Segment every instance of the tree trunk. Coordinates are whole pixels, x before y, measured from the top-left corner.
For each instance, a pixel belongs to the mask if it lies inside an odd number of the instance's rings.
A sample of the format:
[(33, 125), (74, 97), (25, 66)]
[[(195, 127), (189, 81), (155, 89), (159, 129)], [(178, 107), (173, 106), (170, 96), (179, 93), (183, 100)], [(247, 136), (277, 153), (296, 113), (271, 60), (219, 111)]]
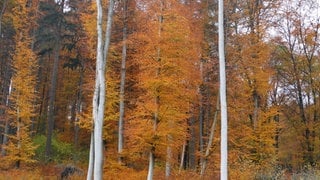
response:
[(253, 129), (256, 130), (258, 126), (258, 122), (259, 108), (259, 97), (256, 90), (254, 90), (253, 97), (254, 103), (253, 118)]
[[(18, 155), (16, 156), (20, 157), (21, 155), (20, 153), (21, 149), (21, 122), (20, 115), (19, 106), (17, 109), (17, 117), (16, 122), (17, 120), (16, 124), (17, 123), (16, 129), (17, 128), (16, 132), (17, 142), (17, 147)], [(19, 169), (20, 167), (20, 159), (18, 159), (15, 164), (16, 168)]]
[[(10, 123), (8, 117), (5, 117), (5, 123), (4, 134), (2, 144), (1, 155), (4, 156), (6, 155), (6, 151), (5, 146), (7, 144), (8, 140), (8, 136), (10, 127)], [(9, 105), (9, 98), (11, 94), (12, 86), (12, 80), (10, 80), (9, 88), (8, 89), (8, 93), (6, 97), (5, 102), (6, 107), (10, 106)]]
[(179, 173), (181, 173), (181, 169), (182, 170), (184, 166), (185, 158), (186, 144), (186, 140), (183, 145), (181, 155), (180, 162)]
[(51, 84), (49, 92), (48, 114), (47, 129), (47, 138), (46, 143), (45, 158), (47, 162), (50, 160), (52, 153), (52, 139), (54, 124), (54, 111), (56, 91), (57, 82), (59, 65), (60, 47), (60, 41), (58, 36), (55, 38), (57, 38), (55, 46), (53, 68), (51, 78)]
[[(149, 166), (147, 179), (150, 180), (154, 179), (153, 178), (154, 164), (155, 159), (154, 155), (155, 147), (152, 147), (151, 151), (150, 149), (149, 160)], [(155, 98), (156, 111), (154, 113), (154, 117), (153, 128), (155, 134), (157, 128), (158, 122), (159, 113), (160, 99), (159, 95), (158, 94)], [(160, 5), (160, 14), (158, 18), (159, 25), (158, 28), (158, 37), (161, 38), (161, 31), (163, 20), (162, 14), (163, 10), (164, 3), (163, 0), (161, 0)], [(159, 64), (161, 60), (160, 55), (161, 57), (161, 50), (158, 43), (157, 52), (157, 60)], [(156, 71), (156, 78), (158, 78), (160, 74), (160, 68), (157, 68)], [(156, 91), (158, 91), (157, 89)]]
[[(167, 152), (166, 159), (166, 169), (165, 173), (166, 179), (170, 179), (169, 178), (171, 174), (171, 172), (172, 162), (171, 164), (173, 154), (172, 153), (172, 146), (173, 140), (171, 135), (169, 134), (167, 138), (168, 138)], [(168, 127), (171, 128), (173, 127)]]
[[(94, 137), (91, 139), (91, 143), (93, 143), (94, 158), (90, 157), (88, 172), (92, 172), (91, 168), (93, 163), (93, 169), (94, 179), (100, 180), (103, 179), (103, 161), (104, 157), (103, 152), (103, 127), (105, 104), (106, 89), (105, 80), (106, 82), (105, 74), (107, 61), (107, 57), (109, 48), (111, 34), (112, 20), (113, 16), (114, 0), (109, 0), (109, 9), (107, 19), (107, 24), (105, 34), (105, 40), (103, 37), (103, 31), (102, 29), (103, 25), (102, 20), (103, 10), (101, 0), (96, 0), (97, 6), (97, 32), (98, 36), (97, 43), (97, 51), (96, 70), (95, 87), (93, 99), (93, 124), (94, 122), (93, 133)], [(90, 178), (90, 175), (87, 176)]]
[(91, 133), (91, 137), (90, 141), (91, 139), (90, 145), (89, 160), (88, 170), (87, 175), (87, 180), (92, 180), (93, 174), (94, 162), (93, 164), (94, 160), (94, 136), (92, 131)]
[(97, 48), (96, 71), (95, 86), (93, 102), (93, 119), (94, 123), (93, 130), (93, 134), (94, 138), (92, 139), (94, 148), (93, 171), (94, 179), (98, 180), (102, 179), (103, 173), (103, 140), (102, 138), (104, 113), (100, 112), (104, 110), (105, 92), (105, 76), (104, 71), (105, 73), (104, 58), (103, 46), (102, 21), (102, 7), (101, 0), (97, 0), (97, 35), (98, 33)]
[[(84, 72), (82, 66), (80, 69), (80, 76), (79, 83), (78, 85), (79, 89), (77, 93), (76, 106), (76, 110), (74, 120), (74, 147), (77, 149), (79, 145), (79, 132), (80, 128), (78, 122), (79, 124), (79, 119), (78, 115), (82, 112), (82, 94), (83, 76)], [(78, 161), (78, 156), (76, 155), (75, 154), (74, 161)]]
[(200, 101), (199, 116), (199, 144), (200, 160), (200, 167), (203, 162), (203, 149), (204, 145), (203, 138), (203, 131), (204, 127), (203, 129), (204, 124), (203, 120), (204, 115), (203, 102), (203, 98), (202, 96)]
[(124, 139), (123, 139), (124, 119), (124, 110), (125, 106), (124, 102), (125, 96), (125, 87), (126, 67), (127, 47), (127, 1), (128, 0), (124, 0), (123, 21), (124, 26), (123, 29), (123, 40), (122, 53), (121, 70), (120, 89), (120, 93), (119, 112), (119, 117), (118, 143), (118, 152), (119, 156), (118, 160), (120, 164), (122, 163), (121, 152), (122, 154)]
[(220, 106), (219, 100), (219, 96), (217, 96), (217, 100), (216, 109), (214, 116), (214, 119), (210, 130), (210, 134), (204, 157), (203, 163), (201, 165), (201, 169), (200, 174), (202, 178), (203, 176), (204, 175), (207, 163), (210, 152), (210, 150), (212, 146), (214, 135), (216, 125), (217, 121), (217, 118), (219, 110), (219, 104)]
[(2, 19), (5, 12), (8, 0), (4, 0), (3, 3), (2, 8), (0, 14), (0, 39), (2, 36)]
[(149, 164), (148, 173), (147, 180), (152, 180), (153, 179), (153, 175), (154, 161), (154, 156), (152, 150), (149, 154)]
[(196, 167), (196, 160), (195, 156), (196, 150), (196, 141), (195, 127), (195, 119), (194, 114), (190, 119), (189, 127), (190, 139), (188, 142), (188, 165), (189, 169), (190, 169), (194, 170)]
[(5, 156), (6, 155), (6, 151), (5, 146), (6, 146), (8, 141), (9, 125), (9, 120), (6, 118), (5, 122), (5, 126), (3, 138), (1, 153), (2, 156)]
[(219, 70), (220, 86), (221, 118), (221, 157), (220, 172), (220, 176), (221, 180), (227, 180), (228, 178), (228, 141), (228, 134), (227, 127), (228, 129), (227, 120), (227, 109), (226, 88), (226, 81), (225, 62), (224, 41), (224, 21), (223, 12), (224, 4), (223, 0), (219, 0), (219, 9), (218, 22), (219, 26), (218, 30), (219, 34)]

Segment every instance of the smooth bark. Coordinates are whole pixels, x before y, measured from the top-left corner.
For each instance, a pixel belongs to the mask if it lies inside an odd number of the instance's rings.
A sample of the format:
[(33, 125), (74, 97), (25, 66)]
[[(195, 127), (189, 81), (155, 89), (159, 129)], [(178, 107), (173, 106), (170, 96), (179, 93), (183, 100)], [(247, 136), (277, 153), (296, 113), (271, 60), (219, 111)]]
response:
[(118, 134), (118, 149), (119, 159), (118, 157), (119, 163), (123, 163), (122, 162), (121, 154), (123, 150), (124, 139), (123, 135), (124, 123), (125, 103), (124, 104), (125, 94), (125, 88), (126, 68), (127, 48), (127, 1), (128, 0), (124, 0), (123, 21), (124, 26), (123, 29), (123, 38), (122, 53), (121, 68), (120, 87), (120, 94), (119, 111), (119, 115)]
[(91, 180), (93, 177), (93, 173), (94, 163), (93, 165), (94, 159), (94, 136), (92, 131), (91, 133), (91, 137), (90, 141), (91, 139), (90, 145), (89, 160), (88, 170), (87, 175), (87, 180)]
[(214, 119), (211, 126), (209, 139), (208, 142), (205, 153), (203, 161), (201, 165), (201, 169), (200, 174), (202, 178), (205, 172), (208, 159), (208, 158), (210, 154), (210, 150), (212, 146), (213, 142), (214, 134), (217, 122), (218, 112), (220, 111), (219, 108), (220, 103), (219, 102), (219, 95), (217, 98), (216, 110), (214, 115)]
[(183, 145), (180, 160), (181, 158), (180, 162), (179, 173), (181, 173), (181, 171), (183, 168), (185, 162), (185, 158), (186, 146), (186, 140)]
[(153, 175), (154, 161), (154, 157), (153, 152), (150, 152), (149, 155), (149, 162), (148, 173), (147, 180), (152, 180), (153, 179)]
[(224, 17), (223, 12), (224, 4), (223, 0), (219, 0), (219, 9), (218, 22), (219, 26), (218, 30), (219, 34), (219, 73), (220, 87), (221, 117), (221, 155), (220, 172), (220, 176), (221, 180), (227, 180), (228, 178), (228, 141), (228, 132), (227, 127), (228, 129), (227, 120), (227, 109), (226, 88), (226, 81), (225, 62), (224, 41)]
[[(97, 33), (98, 37), (97, 42), (96, 70), (95, 85), (93, 100), (93, 124), (94, 122), (93, 133), (94, 136), (91, 140), (93, 150), (94, 154), (94, 159), (90, 155), (89, 162), (88, 172), (91, 173), (93, 165), (93, 175), (95, 180), (99, 180), (103, 179), (103, 161), (104, 157), (103, 150), (103, 131), (104, 113), (105, 107), (106, 85), (106, 81), (105, 74), (106, 70), (107, 58), (110, 42), (112, 22), (113, 16), (114, 0), (109, 0), (109, 8), (108, 12), (106, 29), (105, 33), (105, 37), (103, 37), (103, 15), (102, 0), (96, 0), (97, 6)], [(91, 177), (88, 175), (88, 179)]]

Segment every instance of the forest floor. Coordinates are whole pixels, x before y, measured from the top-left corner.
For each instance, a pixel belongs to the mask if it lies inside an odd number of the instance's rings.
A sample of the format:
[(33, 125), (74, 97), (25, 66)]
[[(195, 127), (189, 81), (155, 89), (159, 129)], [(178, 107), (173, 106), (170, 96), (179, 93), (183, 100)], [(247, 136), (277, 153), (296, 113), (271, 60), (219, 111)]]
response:
[[(39, 165), (24, 167), (17, 169), (15, 168), (6, 170), (0, 169), (0, 180), (61, 180), (61, 174), (66, 168), (71, 166), (69, 165), (59, 165), (55, 164)], [(111, 180), (145, 180), (147, 173), (146, 169), (138, 172), (128, 168), (114, 170), (105, 169), (104, 178), (102, 179)], [(293, 179), (320, 180), (320, 170), (312, 170), (307, 172), (299, 173), (293, 173), (283, 172), (277, 175), (265, 176), (256, 177), (255, 179), (272, 179), (289, 180)], [(199, 175), (196, 172), (184, 171), (178, 174), (172, 174), (172, 179), (179, 180), (196, 180), (200, 179)], [(66, 179), (71, 180), (86, 180), (86, 166), (82, 167), (77, 167), (82, 173), (73, 173)], [(164, 173), (158, 169), (155, 169), (154, 179), (160, 180), (164, 179)], [(217, 172), (215, 172), (212, 176), (208, 177), (204, 177), (203, 180), (212, 180), (219, 179)], [(248, 177), (243, 176), (243, 173), (242, 176), (240, 174), (237, 180), (248, 180)]]
[[(15, 168), (7, 170), (0, 170), (0, 180), (60, 180), (61, 178), (61, 174), (64, 170), (64, 166), (60, 165), (48, 164), (50, 165), (38, 165), (30, 167), (22, 167), (18, 169)], [(79, 180), (86, 179), (86, 174), (84, 173), (78, 174), (80, 173), (74, 173), (73, 175), (69, 176), (69, 180)]]

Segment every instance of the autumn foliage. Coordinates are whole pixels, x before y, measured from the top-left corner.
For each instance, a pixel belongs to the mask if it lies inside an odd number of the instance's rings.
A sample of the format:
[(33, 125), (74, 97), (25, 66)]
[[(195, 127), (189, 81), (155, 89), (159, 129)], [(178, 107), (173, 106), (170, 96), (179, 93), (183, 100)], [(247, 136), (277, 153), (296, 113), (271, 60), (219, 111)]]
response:
[[(143, 179), (147, 177), (152, 154), (154, 162), (153, 167), (153, 179), (219, 179), (220, 142), (219, 92), (217, 6), (216, 1), (166, 0), (122, 0), (115, 3), (110, 45), (106, 67), (106, 97), (103, 128), (104, 178), (129, 179)], [(320, 121), (319, 36), (320, 31), (319, 14), (319, 3), (312, 1), (269, 0), (265, 1), (243, 0), (225, 0), (225, 40), (229, 129), (228, 139), (229, 179), (319, 178), (320, 136)], [(95, 84), (97, 36), (97, 7), (95, 1), (74, 1), (0, 0), (0, 133), (2, 170), (7, 170), (15, 177), (21, 173), (29, 177), (28, 171), (29, 167), (41, 167), (34, 175), (40, 178), (46, 170), (52, 174), (63, 172), (59, 165), (72, 164), (86, 170), (90, 143), (90, 134), (93, 128), (92, 105)], [(45, 162), (45, 139), (52, 136), (52, 152)], [(124, 105), (123, 132), (119, 133), (120, 104)], [(121, 134), (123, 138), (123, 150), (118, 151), (118, 138)], [(109, 0), (102, 0), (103, 11), (107, 13)], [(104, 17), (102, 27), (105, 34), (107, 18)], [(206, 165), (204, 174), (200, 177), (204, 161)], [(53, 89), (56, 98), (50, 98)], [(47, 131), (52, 122), (52, 132)], [(125, 66), (121, 63), (125, 54)], [(56, 85), (50, 82), (56, 77)], [(13, 166), (21, 170), (12, 170)], [(124, 82), (122, 78), (125, 71)]]

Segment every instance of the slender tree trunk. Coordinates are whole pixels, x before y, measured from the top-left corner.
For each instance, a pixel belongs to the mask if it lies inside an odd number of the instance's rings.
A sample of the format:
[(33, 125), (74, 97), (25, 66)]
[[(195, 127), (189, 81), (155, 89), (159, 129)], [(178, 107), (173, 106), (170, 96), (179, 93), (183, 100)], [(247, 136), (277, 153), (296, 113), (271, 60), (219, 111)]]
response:
[(149, 153), (149, 162), (148, 173), (147, 180), (152, 180), (153, 179), (153, 175), (154, 161), (154, 155), (152, 151)]
[[(105, 80), (106, 82), (105, 74), (107, 61), (107, 57), (109, 48), (111, 34), (112, 20), (113, 16), (114, 0), (109, 0), (109, 7), (107, 19), (107, 24), (105, 33), (105, 37), (103, 39), (103, 29), (102, 31), (103, 24), (102, 20), (103, 12), (102, 4), (101, 0), (96, 0), (97, 6), (97, 32), (98, 36), (97, 43), (97, 53), (96, 70), (95, 87), (93, 101), (93, 121), (94, 125), (93, 130), (94, 138), (91, 139), (91, 143), (93, 143), (94, 159), (90, 155), (91, 160), (89, 163), (88, 173), (92, 173), (91, 167), (93, 164), (93, 172), (95, 180), (103, 180), (103, 161), (104, 157), (103, 148), (103, 127), (105, 104), (106, 89)], [(91, 178), (89, 174), (87, 178)]]
[(8, 0), (4, 0), (3, 3), (2, 8), (0, 14), (0, 38), (2, 38), (2, 19), (5, 12)]
[[(51, 85), (49, 91), (48, 113), (47, 132), (47, 137), (45, 155), (46, 161), (50, 160), (50, 159), (52, 155), (52, 138), (54, 126), (54, 120), (55, 102), (57, 85), (58, 75), (60, 57), (61, 39), (60, 40), (61, 32), (61, 22), (59, 22), (56, 26), (55, 38), (56, 38), (54, 50), (54, 59), (53, 68), (51, 76)], [(63, 13), (64, 7), (64, 0), (62, 0), (60, 4), (59, 3), (60, 9), (60, 13)], [(55, 2), (56, 1), (52, 2), (55, 3)]]
[[(21, 146), (21, 122), (20, 115), (19, 106), (17, 109), (17, 120), (16, 118), (17, 128), (16, 132), (17, 140), (17, 145), (18, 155), (16, 156), (20, 157), (21, 155), (20, 156)], [(18, 159), (15, 164), (16, 164), (16, 165), (17, 170), (20, 166), (20, 159)]]
[[(172, 166), (171, 168), (172, 164), (171, 163), (173, 154), (172, 153), (172, 145), (173, 141), (172, 143), (173, 140), (171, 135), (168, 135), (167, 139), (168, 139), (167, 151), (166, 160), (166, 169), (165, 173), (166, 179), (170, 179), (169, 178), (171, 174), (171, 170)], [(171, 126), (170, 128), (172, 128)]]
[(120, 88), (120, 93), (119, 112), (119, 127), (118, 134), (118, 151), (119, 157), (118, 159), (119, 163), (122, 163), (121, 153), (122, 153), (124, 141), (123, 135), (124, 123), (124, 112), (125, 106), (124, 102), (125, 96), (125, 87), (126, 67), (127, 47), (127, 1), (128, 0), (124, 0), (123, 21), (124, 26), (123, 29), (123, 37), (122, 54), (121, 69)]
[(191, 136), (189, 141), (188, 142), (188, 167), (193, 170), (196, 168), (196, 160), (195, 156), (196, 150), (196, 139), (195, 127), (195, 119), (194, 115), (190, 118), (189, 129), (190, 127), (189, 131), (190, 135)]
[(46, 161), (49, 161), (51, 157), (52, 149), (52, 139), (54, 124), (54, 108), (57, 84), (58, 72), (59, 65), (60, 47), (60, 41), (58, 36), (57, 39), (55, 46), (53, 68), (51, 78), (51, 84), (49, 92), (48, 114), (47, 131), (47, 137), (46, 144), (45, 157)]
[(219, 67), (220, 73), (219, 71), (220, 83), (220, 89), (221, 121), (221, 157), (220, 172), (220, 176), (221, 180), (227, 180), (228, 178), (228, 132), (227, 127), (228, 129), (227, 120), (227, 109), (226, 88), (226, 81), (225, 62), (224, 41), (224, 17), (223, 12), (224, 4), (223, 0), (219, 0), (219, 11), (218, 22), (219, 26), (218, 30), (219, 34)]
[(5, 126), (3, 138), (1, 153), (2, 156), (5, 156), (6, 155), (6, 151), (5, 146), (7, 145), (8, 141), (9, 125), (9, 121), (6, 117), (5, 124)]
[(200, 167), (203, 162), (203, 149), (204, 145), (203, 138), (203, 133), (204, 127), (203, 129), (204, 124), (203, 119), (204, 115), (203, 102), (203, 98), (202, 96), (200, 101), (199, 116), (199, 150), (201, 155), (200, 158)]
[[(4, 156), (6, 155), (6, 151), (5, 146), (7, 144), (8, 140), (8, 136), (10, 127), (10, 123), (8, 117), (5, 118), (5, 123), (4, 134), (2, 144), (1, 155)], [(7, 108), (9, 105), (9, 98), (11, 94), (12, 86), (12, 80), (10, 80), (9, 88), (8, 89), (8, 93), (6, 97), (5, 104)]]
[(253, 95), (254, 104), (253, 119), (253, 127), (255, 131), (258, 125), (258, 121), (259, 107), (259, 99), (258, 101), (259, 97), (257, 93), (255, 89)]
[[(199, 113), (199, 143), (200, 161), (200, 166), (202, 165), (203, 161), (203, 156), (204, 142), (203, 138), (204, 134), (204, 106), (203, 108), (204, 103), (203, 90), (200, 86), (200, 96)], [(203, 83), (203, 63), (200, 59), (200, 71), (201, 83)]]
[(94, 160), (94, 135), (92, 131), (91, 133), (91, 137), (90, 141), (91, 139), (90, 145), (89, 160), (88, 170), (87, 175), (87, 180), (92, 180), (93, 178), (93, 174), (94, 162), (93, 164)]
[[(150, 149), (149, 160), (149, 166), (147, 179), (150, 180), (154, 179), (153, 178), (153, 174), (155, 161), (154, 153), (155, 149), (154, 148), (156, 147), (152, 147), (151, 151)], [(156, 131), (158, 122), (159, 110), (160, 102), (160, 98), (158, 94), (155, 98), (156, 112), (155, 110), (154, 117), (153, 128), (154, 132)], [(159, 25), (158, 28), (158, 37), (161, 38), (161, 31), (163, 20), (162, 13), (164, 4), (163, 0), (161, 0), (160, 5), (160, 15), (158, 18)], [(159, 43), (158, 41), (157, 54), (157, 60), (159, 64), (161, 60), (161, 50), (159, 46), (160, 41)], [(157, 68), (156, 73), (156, 78), (158, 78), (160, 74), (160, 68)]]
[[(79, 119), (78, 115), (82, 112), (82, 94), (83, 76), (83, 68), (81, 67), (79, 71), (80, 75), (80, 77), (78, 87), (79, 89), (77, 94), (76, 105), (76, 110), (74, 120), (74, 147), (77, 149), (79, 145), (79, 132), (80, 128), (78, 122), (79, 124)], [(74, 160), (74, 161), (78, 161), (78, 157), (75, 153)]]
[(201, 169), (200, 174), (202, 178), (205, 172), (208, 159), (213, 142), (214, 134), (216, 126), (218, 113), (219, 111), (219, 104), (220, 106), (219, 100), (219, 96), (217, 96), (217, 101), (216, 110), (214, 115), (214, 119), (211, 126), (209, 139), (208, 142), (205, 153), (203, 163), (201, 165)]
[(93, 129), (93, 133), (94, 139), (93, 137), (94, 152), (93, 171), (94, 179), (98, 180), (102, 179), (103, 173), (103, 133), (102, 135), (103, 129), (103, 125), (104, 113), (100, 110), (104, 111), (105, 91), (105, 70), (104, 61), (103, 34), (102, 25), (103, 27), (102, 16), (103, 12), (102, 7), (101, 0), (97, 0), (97, 32), (98, 36), (97, 45), (96, 73), (96, 82), (93, 101), (93, 118), (94, 124)]
[(78, 123), (79, 121), (79, 117), (77, 115), (81, 113), (82, 111), (82, 95), (83, 81), (84, 71), (82, 67), (80, 70), (79, 88), (77, 99), (76, 110), (76, 114), (77, 114), (75, 120), (75, 144), (77, 148), (78, 144), (78, 139), (79, 139), (78, 135), (79, 131), (79, 127)]
[(181, 158), (180, 162), (179, 173), (181, 173), (182, 168), (183, 170), (185, 159), (186, 145), (186, 141), (185, 141), (182, 148), (181, 156), (180, 160)]

